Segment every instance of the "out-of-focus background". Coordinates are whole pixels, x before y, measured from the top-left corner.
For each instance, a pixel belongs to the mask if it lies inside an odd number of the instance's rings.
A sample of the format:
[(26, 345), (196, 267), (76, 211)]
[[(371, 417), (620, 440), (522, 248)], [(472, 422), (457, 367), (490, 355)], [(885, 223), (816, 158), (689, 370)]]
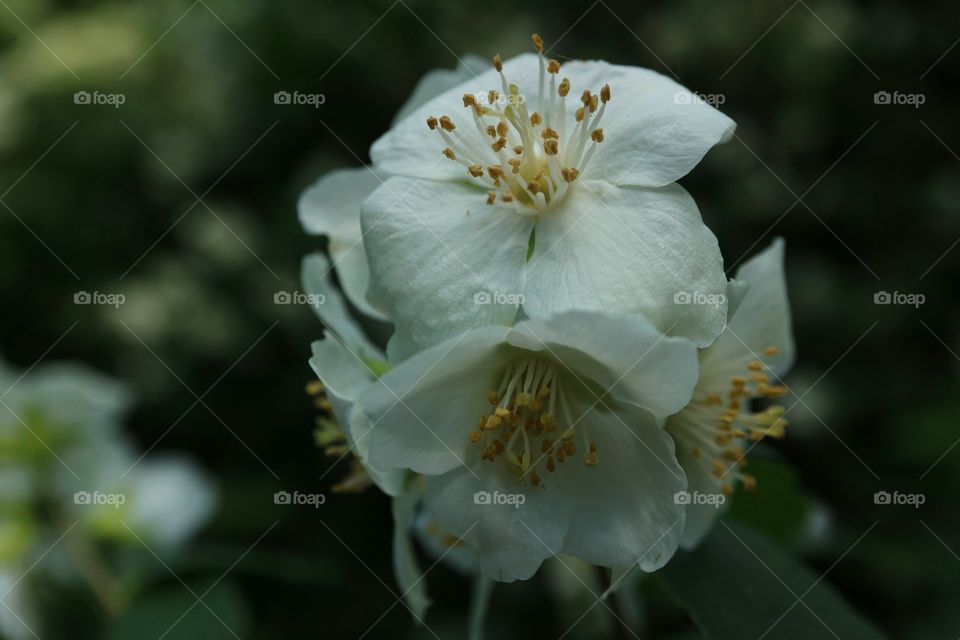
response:
[[(43, 586), (44, 560), (32, 572), (46, 638), (224, 638), (461, 636), (470, 582), (441, 564), (427, 575), (435, 605), (424, 629), (396, 601), (389, 544), (390, 502), (377, 492), (335, 496), (329, 487), (347, 472), (313, 444), (316, 409), (305, 391), (309, 345), (322, 331), (309, 306), (275, 304), (276, 293), (298, 291), (300, 257), (323, 244), (301, 232), (294, 205), (300, 192), (327, 169), (359, 165), (422, 74), (469, 53), (509, 56), (530, 49), (530, 32), (542, 33), (553, 58), (595, 58), (656, 69), (712, 100), (738, 123), (737, 135), (683, 179), (720, 242), (730, 271), (777, 236), (785, 237), (799, 361), (788, 382), (796, 395), (789, 436), (758, 459), (759, 490), (736, 498), (730, 519), (749, 522), (801, 557), (859, 611), (894, 638), (956, 638), (960, 633), (960, 571), (958, 370), (960, 339), (956, 273), (960, 262), (960, 137), (952, 91), (960, 68), (958, 12), (951, 3), (821, 1), (458, 3), (418, 0), (340, 2), (187, 0), (160, 2), (0, 0), (0, 354), (21, 372), (38, 361), (80, 360), (126, 383), (137, 399), (126, 429), (140, 451), (188, 453), (212, 478), (221, 496), (214, 516), (186, 548), (169, 557), (132, 545), (136, 595), (111, 617), (84, 587)], [(529, 582), (498, 589), (487, 621), (491, 633), (580, 638), (603, 637), (606, 621), (601, 606), (572, 625), (595, 598), (556, 566)], [(642, 585), (644, 630), (656, 638), (698, 638), (690, 618), (655, 581)], [(320, 508), (274, 504), (274, 492), (295, 490), (328, 496)], [(322, 104), (276, 104), (277, 91), (323, 94)], [(876, 504), (881, 491), (923, 496), (923, 505)], [(85, 291), (94, 304), (74, 302)]]

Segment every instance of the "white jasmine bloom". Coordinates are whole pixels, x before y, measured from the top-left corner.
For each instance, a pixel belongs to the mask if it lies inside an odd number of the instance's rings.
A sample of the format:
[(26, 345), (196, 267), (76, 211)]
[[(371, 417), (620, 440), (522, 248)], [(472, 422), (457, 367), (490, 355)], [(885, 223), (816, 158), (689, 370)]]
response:
[[(512, 324), (521, 305), (528, 316), (542, 316), (567, 309), (584, 308), (643, 314), (659, 329), (688, 337), (700, 345), (709, 344), (721, 331), (726, 318), (726, 305), (674, 305), (675, 293), (723, 294), (726, 284), (716, 239), (703, 224), (695, 203), (674, 181), (689, 172), (712, 146), (731, 137), (735, 123), (672, 80), (649, 70), (588, 60), (561, 64), (544, 58), (542, 40), (534, 36), (539, 55), (522, 55), (502, 63), (497, 56), (493, 69), (446, 91), (415, 110), (372, 145), (371, 156), (377, 168), (392, 175), (363, 203), (362, 223), (372, 278), (367, 299), (396, 323), (397, 333), (389, 348), (394, 361), (479, 324)], [(475, 294), (483, 302), (498, 294), (513, 295), (502, 303), (476, 304)]]
[[(739, 304), (732, 310), (728, 326), (713, 345), (700, 351), (700, 377), (690, 403), (684, 410), (668, 419), (667, 430), (676, 441), (678, 458), (687, 475), (690, 496), (730, 496), (738, 483), (751, 490), (756, 484), (755, 479), (741, 470), (746, 463), (745, 454), (754, 443), (766, 437), (782, 437), (787, 423), (782, 406), (773, 404), (756, 412), (751, 405), (755, 400), (781, 397), (787, 390), (775, 380), (786, 373), (794, 360), (794, 346), (783, 266), (783, 242), (778, 238), (770, 247), (743, 265), (735, 277), (749, 286)], [(684, 547), (693, 547), (703, 538), (721, 511), (715, 504), (717, 500), (698, 503), (692, 499), (687, 509), (686, 527), (682, 543)]]
[(684, 509), (672, 497), (687, 486), (670, 439), (658, 421), (686, 406), (697, 377), (695, 346), (685, 339), (665, 337), (640, 317), (573, 310), (545, 319), (526, 319), (512, 328), (493, 326), (480, 328), (425, 350), (392, 369), (361, 394), (357, 404), (376, 426), (370, 431), (369, 462), (378, 468), (407, 468), (425, 476), (425, 507), (441, 528), (477, 551), (484, 575), (504, 581), (529, 578), (545, 559), (563, 551), (595, 565), (622, 566), (637, 563), (648, 572), (661, 566), (673, 555), (683, 527)]
[[(351, 303), (364, 314), (382, 320), (386, 319), (382, 313), (368, 303), (366, 296), (369, 280), (369, 271), (361, 233), (360, 218), (361, 203), (389, 176), (386, 172), (373, 167), (362, 167), (335, 170), (325, 175), (303, 193), (298, 204), (299, 218), (305, 230), (311, 234), (327, 236), (329, 242), (328, 249), (345, 294)], [(419, 81), (408, 101), (397, 114), (398, 121), (436, 95), (478, 74), (487, 64), (478, 56), (465, 56), (454, 70), (440, 69), (429, 72)]]

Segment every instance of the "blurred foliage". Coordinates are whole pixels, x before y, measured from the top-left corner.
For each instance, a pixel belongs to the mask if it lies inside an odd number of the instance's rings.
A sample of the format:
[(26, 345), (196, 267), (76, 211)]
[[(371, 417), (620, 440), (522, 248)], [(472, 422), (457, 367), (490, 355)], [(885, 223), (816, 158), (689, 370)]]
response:
[[(810, 1), (489, 3), (477, 6), (428, 0), (334, 2), (190, 0), (144, 3), (86, 0), (3, 0), (0, 16), (0, 278), (3, 292), (3, 355), (23, 369), (42, 356), (81, 359), (128, 382), (140, 399), (130, 430), (143, 448), (190, 450), (219, 478), (225, 504), (197, 544), (222, 549), (208, 565), (175, 567), (189, 582), (232, 569), (211, 608), (226, 611), (251, 639), (312, 634), (321, 624), (328, 637), (357, 637), (393, 604), (387, 500), (378, 495), (331, 496), (320, 512), (272, 505), (277, 490), (325, 491), (344, 471), (312, 446), (313, 407), (304, 392), (310, 341), (321, 332), (308, 307), (273, 305), (274, 292), (297, 290), (300, 257), (318, 245), (298, 228), (294, 207), (299, 192), (326, 169), (359, 164), (423, 72), (457, 62), (452, 52), (509, 55), (529, 49), (529, 33), (539, 31), (558, 58), (601, 58), (675, 74), (688, 88), (725, 97), (722, 109), (738, 122), (738, 138), (712, 152), (684, 182), (718, 237), (730, 270), (776, 235), (785, 236), (800, 362), (791, 383), (802, 402), (792, 412), (794, 432), (769, 455), (777, 459), (754, 496), (737, 497), (731, 517), (750, 521), (796, 550), (861, 612), (896, 637), (956, 637), (958, 630), (960, 528), (954, 500), (960, 479), (956, 394), (960, 340), (955, 277), (960, 249), (948, 252), (960, 234), (960, 131), (949, 99), (959, 60), (956, 6), (943, 1), (920, 4)], [(561, 635), (568, 624), (540, 578), (495, 592), (489, 631)], [(439, 565), (428, 577), (437, 606), (428, 622), (440, 635), (460, 633), (468, 592), (466, 581)], [(644, 622), (656, 637), (687, 637), (693, 627), (652, 582)], [(64, 627), (98, 635), (96, 613), (78, 596), (51, 592), (45, 602)], [(155, 599), (137, 604), (117, 625), (151, 618), (189, 592), (160, 567)], [(398, 604), (367, 637), (427, 636)], [(878, 490), (925, 493), (922, 508), (874, 505)], [(322, 107), (275, 105), (277, 90), (324, 93)], [(122, 307), (74, 305), (75, 291), (123, 293)], [(925, 294), (922, 307), (872, 304), (879, 290)], [(873, 103), (880, 90), (925, 94), (921, 108)], [(124, 94), (122, 106), (74, 104), (76, 91)], [(596, 637), (597, 625), (581, 623), (570, 637)]]

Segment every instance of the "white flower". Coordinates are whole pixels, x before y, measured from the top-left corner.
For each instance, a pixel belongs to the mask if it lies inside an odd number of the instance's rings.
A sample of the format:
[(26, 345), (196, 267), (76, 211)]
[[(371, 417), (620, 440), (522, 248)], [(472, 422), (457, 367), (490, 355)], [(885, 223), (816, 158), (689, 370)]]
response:
[(682, 338), (667, 338), (639, 317), (572, 310), (546, 319), (528, 319), (511, 328), (494, 326), (476, 329), (415, 355), (387, 373), (360, 395), (358, 405), (375, 426), (369, 433), (369, 462), (377, 468), (407, 468), (425, 476), (425, 508), (443, 529), (478, 551), (482, 573), (501, 581), (530, 578), (545, 558), (564, 552), (591, 563), (609, 566), (638, 565), (649, 572), (663, 565), (675, 551), (683, 525), (683, 508), (672, 497), (687, 485), (674, 454), (673, 443), (658, 421), (686, 406), (698, 375), (694, 344)]
[[(755, 478), (741, 471), (748, 449), (764, 437), (782, 437), (787, 423), (780, 405), (771, 405), (758, 412), (752, 411), (751, 400), (780, 397), (787, 390), (774, 379), (785, 374), (793, 362), (794, 346), (783, 266), (783, 242), (778, 238), (770, 247), (744, 264), (739, 270), (730, 291), (742, 291), (744, 282), (748, 287), (737, 305), (731, 300), (731, 316), (727, 327), (713, 345), (700, 351), (700, 377), (690, 403), (682, 412), (668, 419), (667, 430), (676, 441), (678, 458), (687, 475), (690, 495), (713, 496), (730, 495), (738, 482), (749, 490), (756, 484)], [(687, 548), (695, 546), (706, 534), (720, 512), (715, 500), (698, 503), (692, 500), (687, 509), (687, 518), (682, 545)]]
[[(374, 167), (337, 169), (325, 175), (303, 193), (298, 204), (300, 221), (307, 232), (329, 237), (328, 249), (345, 294), (351, 303), (365, 314), (381, 320), (385, 319), (382, 313), (370, 305), (366, 298), (369, 279), (369, 271), (361, 233), (360, 208), (363, 201), (388, 177), (387, 173)], [(439, 69), (427, 73), (418, 83), (409, 99), (396, 115), (399, 120), (438, 94), (476, 75), (487, 64), (478, 56), (465, 56), (454, 70)]]
[[(512, 324), (521, 301), (527, 316), (542, 316), (565, 309), (582, 308), (644, 314), (659, 330), (687, 337), (703, 347), (720, 333), (726, 318), (725, 305), (676, 305), (673, 298), (679, 290), (706, 295), (723, 294), (726, 284), (716, 239), (703, 224), (695, 203), (674, 181), (688, 173), (712, 146), (731, 137), (735, 123), (673, 81), (649, 70), (594, 61), (560, 64), (543, 58), (541, 41), (534, 38), (541, 55), (522, 55), (504, 63), (497, 56), (494, 68), (439, 95), (413, 111), (374, 144), (370, 154), (378, 169), (393, 175), (364, 202), (361, 219), (372, 278), (367, 299), (396, 323), (397, 333), (389, 348), (392, 362), (480, 324)], [(514, 295), (508, 304), (474, 304), (478, 291)]]

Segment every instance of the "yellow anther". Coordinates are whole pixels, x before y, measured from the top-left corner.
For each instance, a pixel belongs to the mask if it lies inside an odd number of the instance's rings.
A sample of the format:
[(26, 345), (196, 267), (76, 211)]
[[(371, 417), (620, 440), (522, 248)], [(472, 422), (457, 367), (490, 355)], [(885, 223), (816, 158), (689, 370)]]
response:
[(530, 121), (533, 126), (537, 126), (542, 123), (542, 116), (537, 112), (533, 112), (530, 116)]
[(427, 125), (431, 130), (435, 130), (437, 126), (438, 122), (437, 118), (433, 117), (434, 116), (429, 116), (426, 121)]
[(547, 458), (546, 467), (549, 473), (550, 472), (554, 472), (556, 468), (556, 464), (553, 457), (551, 456)]
[(522, 145), (517, 145), (513, 148), (513, 152), (518, 155), (520, 155), (523, 153), (523, 149)]
[(566, 97), (570, 90), (571, 86), (570, 82), (568, 78), (563, 78), (560, 83), (558, 87), (558, 95), (561, 97)]
[(553, 156), (558, 154), (558, 141), (554, 139), (550, 139), (543, 142), (545, 154)]
[(511, 202), (514, 200), (513, 195), (509, 192), (504, 192), (501, 196), (501, 200), (504, 202)]
[(720, 405), (723, 401), (720, 395), (716, 393), (709, 393), (706, 397), (706, 403), (710, 405)]
[(481, 433), (478, 431), (470, 431), (469, 436), (470, 441), (474, 444), (478, 443), (481, 439)]
[(319, 380), (312, 380), (307, 383), (306, 388), (306, 393), (312, 396), (315, 396), (323, 393), (325, 387), (323, 383)]
[(569, 456), (575, 455), (576, 449), (576, 444), (572, 441), (568, 441), (564, 443), (563, 448), (564, 452)]
[(576, 110), (575, 117), (576, 122), (580, 122), (584, 119), (585, 115), (585, 111), (584, 107), (581, 107)]
[(561, 440), (568, 441), (575, 437), (576, 433), (573, 429), (567, 429), (561, 436)]
[(714, 460), (712, 463), (712, 472), (714, 476), (719, 478), (724, 476), (726, 471), (727, 466), (723, 461), (719, 460)]
[(597, 95), (593, 95), (590, 102), (589, 107), (590, 112), (593, 113), (597, 110), (599, 102)]
[(497, 124), (497, 132), (500, 137), (505, 137), (509, 131), (508, 126), (505, 122), (502, 121)]
[(565, 460), (566, 458), (566, 454), (563, 448), (559, 448), (556, 453), (556, 458), (557, 462), (562, 464)]
[(497, 192), (495, 191), (488, 191), (487, 195), (486, 204), (488, 205), (492, 205), (494, 204), (496, 200)]
[(539, 182), (534, 181), (530, 181), (527, 183), (527, 187), (530, 192), (534, 194), (538, 193), (540, 190), (540, 186)]
[(564, 180), (568, 183), (575, 181), (579, 175), (579, 171), (575, 168), (564, 168), (561, 170), (561, 174)]
[(443, 151), (443, 155), (452, 160), (456, 160), (456, 156), (455, 152), (451, 149), (446, 147)]
[(517, 393), (516, 405), (521, 407), (528, 406), (531, 404), (534, 399), (534, 395), (527, 393)]
[(490, 390), (488, 394), (487, 398), (491, 405), (496, 405), (499, 401), (499, 396), (496, 391)]
[(602, 88), (600, 92), (600, 97), (603, 103), (607, 103), (611, 98), (611, 92), (609, 84), (605, 84)]
[(469, 174), (474, 177), (479, 177), (483, 176), (484, 172), (483, 168), (480, 165), (476, 164), (469, 167), (468, 170)]
[(732, 496), (733, 492), (733, 488), (729, 483), (724, 483), (721, 487), (721, 491), (723, 495), (728, 497)]
[(492, 125), (488, 125), (485, 130), (485, 131), (490, 137), (494, 138), (498, 137), (497, 136), (496, 128)]
[(765, 395), (768, 397), (779, 397), (785, 395), (787, 391), (786, 387), (779, 385), (771, 386), (766, 390)]
[(511, 173), (518, 174), (520, 170), (521, 162), (519, 159), (508, 159), (508, 163), (511, 167)]
[(757, 486), (757, 482), (754, 476), (750, 475), (744, 474), (740, 477), (745, 490), (750, 491), (754, 490)]
[(493, 64), (495, 68), (499, 72), (501, 72), (503, 67), (502, 63), (502, 59), (500, 54), (496, 54), (493, 58)]
[(727, 460), (736, 461), (742, 458), (744, 454), (744, 450), (739, 447), (729, 447), (723, 450), (723, 455)]
[(541, 132), (541, 136), (545, 139), (559, 139), (559, 135), (557, 131), (549, 127), (547, 127)]
[(589, 106), (592, 100), (592, 93), (588, 90), (584, 90), (582, 94), (580, 99), (584, 106)]
[(534, 33), (531, 37), (534, 45), (538, 52), (542, 54), (544, 49), (544, 43), (542, 39), (538, 34)]
[(774, 356), (780, 353), (780, 349), (774, 346), (770, 346), (763, 350), (763, 355), (768, 356)]
[(552, 74), (558, 73), (560, 69), (560, 63), (554, 59), (550, 59), (547, 66), (547, 71)]
[(599, 143), (603, 142), (604, 138), (603, 128), (596, 128), (591, 133), (591, 138), (594, 142)]
[(504, 177), (504, 171), (501, 165), (492, 165), (487, 168), (488, 174), (494, 181), (495, 185), (500, 186), (500, 179)]
[(499, 407), (495, 409), (494, 415), (502, 418), (507, 418), (512, 416), (511, 412), (507, 409), (503, 407)]
[(502, 137), (490, 146), (494, 152), (498, 152), (506, 146), (507, 142), (506, 138)]
[(492, 89), (488, 92), (488, 104), (495, 104), (499, 98), (499, 94), (496, 90)]
[(751, 360), (747, 365), (748, 369), (752, 371), (762, 371), (764, 367), (763, 363), (758, 360)]
[(439, 122), (442, 129), (449, 132), (455, 130), (456, 127), (452, 120), (447, 116), (445, 115), (440, 117)]
[(496, 415), (490, 415), (486, 420), (483, 428), (486, 430), (492, 430), (498, 428), (502, 423), (502, 418)]
[(473, 94), (465, 93), (462, 98), (464, 107), (475, 106), (477, 103), (476, 97)]

